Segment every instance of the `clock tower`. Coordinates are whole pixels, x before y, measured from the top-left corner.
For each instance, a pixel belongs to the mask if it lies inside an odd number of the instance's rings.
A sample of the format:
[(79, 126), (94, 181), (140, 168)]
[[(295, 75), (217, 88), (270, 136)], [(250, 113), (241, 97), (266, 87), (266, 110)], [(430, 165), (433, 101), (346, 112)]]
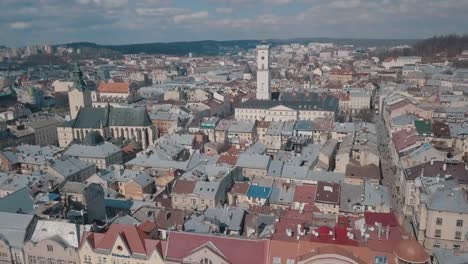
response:
[(270, 74), (269, 69), (269, 45), (265, 43), (261, 43), (260, 45), (257, 45), (257, 81), (256, 98), (259, 100), (271, 100)]

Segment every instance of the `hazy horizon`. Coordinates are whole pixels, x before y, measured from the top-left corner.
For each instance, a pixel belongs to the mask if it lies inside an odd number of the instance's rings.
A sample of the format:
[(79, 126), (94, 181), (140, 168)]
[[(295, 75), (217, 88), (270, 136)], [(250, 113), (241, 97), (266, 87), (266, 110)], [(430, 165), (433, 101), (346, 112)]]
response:
[(194, 1), (172, 0), (43, 0), (39, 1), (27, 0), (3, 0), (0, 4), (0, 34), (7, 37), (2, 38), (2, 45), (11, 46), (20, 46), (40, 44), (58, 44), (76, 42), (91, 42), (106, 45), (112, 45), (163, 42), (214, 40), (221, 41), (230, 40), (313, 38), (354, 39), (420, 39), (437, 35), (466, 33), (468, 1), (448, 0), (444, 1), (428, 0), (294, 0), (204, 0)]

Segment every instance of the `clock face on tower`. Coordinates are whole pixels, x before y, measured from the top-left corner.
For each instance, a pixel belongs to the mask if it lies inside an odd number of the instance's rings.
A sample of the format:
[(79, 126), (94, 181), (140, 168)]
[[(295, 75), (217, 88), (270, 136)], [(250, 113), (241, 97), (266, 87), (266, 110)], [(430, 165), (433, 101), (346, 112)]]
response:
[(266, 58), (263, 56), (260, 58), (263, 60)]

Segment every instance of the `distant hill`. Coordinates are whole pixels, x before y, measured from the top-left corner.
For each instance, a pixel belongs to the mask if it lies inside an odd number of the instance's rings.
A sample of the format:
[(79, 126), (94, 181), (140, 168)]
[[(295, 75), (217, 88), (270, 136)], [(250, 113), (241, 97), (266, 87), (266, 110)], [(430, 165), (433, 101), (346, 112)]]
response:
[(450, 58), (455, 57), (461, 54), (464, 50), (468, 50), (468, 35), (462, 35), (464, 36), (456, 35), (448, 35), (444, 36), (434, 36), (434, 37), (416, 42), (413, 47), (414, 53), (420, 56), (425, 57), (433, 57), (438, 55), (445, 56)]
[[(223, 41), (206, 40), (200, 41), (157, 43), (129, 44), (121, 45), (103, 45), (87, 42), (79, 42), (60, 45), (75, 48), (87, 48), (106, 49), (116, 51), (122, 54), (136, 54), (140, 53), (153, 54), (185, 55), (190, 52), (196, 55), (218, 55), (227, 52), (236, 52), (242, 50), (253, 49), (261, 40), (231, 40)], [(418, 40), (403, 40), (381, 39), (343, 39), (321, 38), (297, 38), (295, 39), (270, 39), (265, 41), (273, 46), (276, 45), (295, 43), (306, 44), (312, 42), (329, 42), (341, 45), (353, 45), (361, 47), (384, 46), (392, 46), (405, 44), (412, 45)]]

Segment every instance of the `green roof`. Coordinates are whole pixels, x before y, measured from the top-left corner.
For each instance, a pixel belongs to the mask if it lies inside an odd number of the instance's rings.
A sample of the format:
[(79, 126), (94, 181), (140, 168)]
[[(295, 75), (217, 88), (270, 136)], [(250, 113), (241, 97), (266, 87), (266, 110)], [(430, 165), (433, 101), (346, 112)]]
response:
[(430, 135), (433, 133), (432, 129), (432, 125), (430, 121), (420, 120), (415, 120), (414, 123), (414, 125), (418, 134), (421, 135)]

